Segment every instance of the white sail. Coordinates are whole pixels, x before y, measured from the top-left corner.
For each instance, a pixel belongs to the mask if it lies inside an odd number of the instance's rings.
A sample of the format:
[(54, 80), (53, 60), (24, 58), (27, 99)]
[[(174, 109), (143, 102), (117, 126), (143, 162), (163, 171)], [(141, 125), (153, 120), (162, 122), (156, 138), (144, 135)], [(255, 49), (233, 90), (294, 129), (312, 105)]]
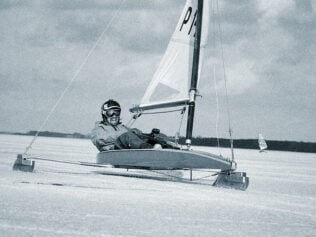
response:
[(265, 140), (262, 134), (259, 134), (258, 137), (258, 141), (260, 152), (261, 152), (267, 149), (267, 145)]
[[(197, 15), (197, 0), (187, 0), (175, 30), (169, 43), (166, 51), (144, 95), (138, 108), (145, 110), (147, 106), (148, 109), (155, 108), (169, 107), (184, 104), (189, 100), (189, 85), (191, 77), (194, 45), (195, 26)], [(208, 0), (203, 3), (203, 19), (201, 40), (200, 49), (200, 64), (199, 71), (201, 71), (203, 52), (207, 41), (209, 16)]]

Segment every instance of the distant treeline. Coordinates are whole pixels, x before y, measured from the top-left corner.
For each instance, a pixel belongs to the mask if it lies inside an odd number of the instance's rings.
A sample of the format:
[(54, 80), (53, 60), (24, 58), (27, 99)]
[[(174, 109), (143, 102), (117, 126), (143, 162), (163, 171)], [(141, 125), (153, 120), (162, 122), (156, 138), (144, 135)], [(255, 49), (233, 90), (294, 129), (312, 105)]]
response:
[[(78, 133), (71, 133), (73, 134), (57, 132), (41, 131), (39, 134), (39, 136), (48, 137), (59, 137), (70, 138), (74, 138), (87, 139), (91, 137), (89, 135), (85, 135)], [(37, 131), (30, 131), (26, 133), (16, 133), (0, 132), (0, 134), (5, 134), (22, 135), (32, 136), (36, 135)]]
[[(302, 152), (309, 152), (316, 153), (316, 143), (308, 142), (284, 141), (266, 140), (267, 145), (269, 150), (289, 151)], [(203, 137), (193, 137), (192, 140), (192, 145), (203, 146), (211, 146), (230, 147), (230, 139), (222, 139)], [(80, 138), (81, 139), (90, 139), (90, 134), (86, 135), (78, 133), (71, 133), (73, 134), (56, 132), (43, 131), (39, 133), (39, 136), (52, 137)], [(235, 148), (258, 149), (258, 139), (237, 139), (233, 141), (233, 143)], [(0, 132), (0, 134), (4, 134), (25, 135), (34, 136), (38, 131), (30, 131), (26, 133), (16, 133)], [(185, 144), (185, 138), (180, 136), (179, 143), (181, 144)]]
[[(316, 153), (316, 143), (308, 142), (285, 141), (266, 140), (267, 145), (269, 150), (289, 151), (302, 152), (311, 152)], [(230, 139), (222, 139), (202, 137), (194, 137), (192, 140), (192, 145), (207, 146), (215, 146), (226, 147), (230, 147)], [(237, 139), (232, 141), (235, 148), (255, 149), (259, 149), (258, 143), (258, 139)], [(180, 140), (180, 144), (185, 144), (185, 138), (181, 136)]]

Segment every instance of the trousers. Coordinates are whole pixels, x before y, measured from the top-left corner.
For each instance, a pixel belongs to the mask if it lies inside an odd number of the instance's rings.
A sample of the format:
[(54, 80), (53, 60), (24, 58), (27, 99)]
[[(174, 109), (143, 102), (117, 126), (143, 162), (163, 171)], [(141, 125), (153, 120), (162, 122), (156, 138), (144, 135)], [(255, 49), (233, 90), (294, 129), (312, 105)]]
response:
[(161, 133), (159, 134), (154, 135), (148, 134), (137, 134), (131, 131), (128, 131), (119, 136), (116, 140), (115, 147), (115, 149), (151, 149), (155, 144), (159, 144), (164, 148), (169, 148), (168, 141), (171, 141), (170, 140), (166, 135)]
[(152, 145), (148, 143), (147, 144), (147, 140), (138, 135), (131, 131), (128, 131), (119, 136), (116, 140), (115, 147), (115, 149), (144, 149), (148, 148), (148, 149), (152, 148)]

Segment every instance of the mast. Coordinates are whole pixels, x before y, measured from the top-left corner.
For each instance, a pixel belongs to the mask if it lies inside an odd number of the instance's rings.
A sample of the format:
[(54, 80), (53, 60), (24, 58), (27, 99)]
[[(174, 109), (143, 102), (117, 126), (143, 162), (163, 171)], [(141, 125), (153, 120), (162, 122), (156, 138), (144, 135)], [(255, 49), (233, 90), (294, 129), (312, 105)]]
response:
[(197, 90), (198, 74), (199, 70), (200, 46), (201, 39), (202, 23), (203, 1), (204, 0), (198, 0), (197, 18), (196, 23), (196, 27), (194, 44), (193, 61), (191, 79), (191, 83), (189, 93), (189, 102), (188, 117), (187, 122), (186, 139), (186, 143), (188, 147), (189, 148), (191, 144), (192, 135), (194, 118), (195, 106), (195, 101)]

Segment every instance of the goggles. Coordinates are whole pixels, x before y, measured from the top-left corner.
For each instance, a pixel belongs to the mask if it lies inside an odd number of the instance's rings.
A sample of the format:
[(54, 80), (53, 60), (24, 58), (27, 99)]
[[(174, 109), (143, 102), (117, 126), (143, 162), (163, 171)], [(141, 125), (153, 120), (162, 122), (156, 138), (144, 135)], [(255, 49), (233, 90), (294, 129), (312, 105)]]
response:
[(115, 115), (118, 116), (120, 116), (121, 110), (119, 109), (110, 109), (103, 111), (103, 114), (107, 117), (111, 117)]

